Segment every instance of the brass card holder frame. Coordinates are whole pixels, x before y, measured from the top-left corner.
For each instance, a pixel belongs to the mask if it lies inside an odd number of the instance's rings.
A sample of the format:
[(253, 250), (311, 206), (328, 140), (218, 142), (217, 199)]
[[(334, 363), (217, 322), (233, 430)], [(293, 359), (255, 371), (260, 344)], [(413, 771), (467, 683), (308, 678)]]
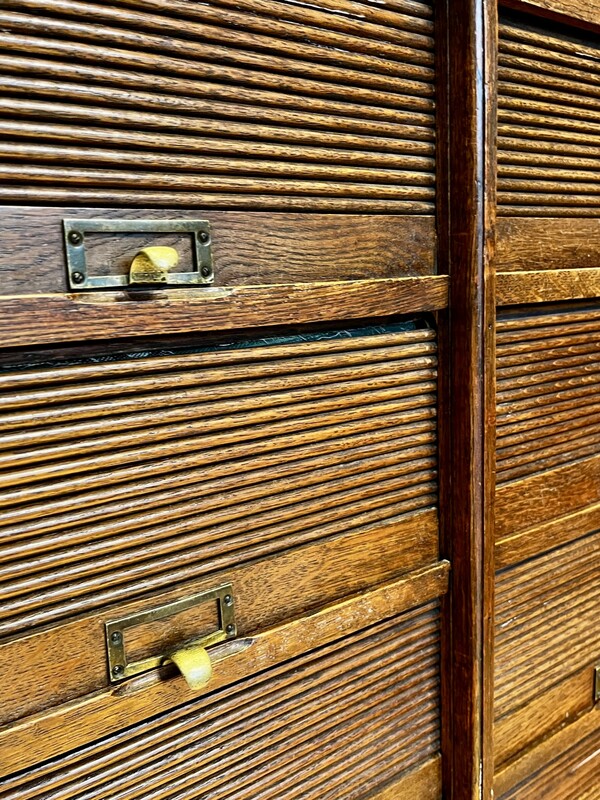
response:
[(227, 583), (213, 589), (195, 594), (185, 598), (151, 609), (105, 623), (105, 628), (109, 676), (112, 683), (117, 682), (162, 665), (171, 659), (168, 652), (133, 662), (128, 662), (126, 652), (126, 630), (132, 627), (164, 619), (205, 603), (217, 601), (220, 629), (181, 645), (192, 645), (205, 648), (235, 637), (237, 633), (235, 620), (233, 588), (231, 583)]
[[(195, 270), (186, 272), (169, 272), (167, 286), (211, 285), (214, 280), (211, 240), (210, 223), (205, 220), (183, 219), (165, 220), (143, 219), (63, 219), (63, 228), (67, 267), (68, 286), (73, 291), (96, 289), (123, 289), (131, 286), (130, 276), (126, 275), (93, 276), (89, 274), (86, 257), (85, 238), (86, 233), (105, 233), (110, 234), (133, 233), (151, 234), (174, 233), (190, 234), (193, 242), (192, 251)], [(132, 258), (137, 254), (132, 251)]]

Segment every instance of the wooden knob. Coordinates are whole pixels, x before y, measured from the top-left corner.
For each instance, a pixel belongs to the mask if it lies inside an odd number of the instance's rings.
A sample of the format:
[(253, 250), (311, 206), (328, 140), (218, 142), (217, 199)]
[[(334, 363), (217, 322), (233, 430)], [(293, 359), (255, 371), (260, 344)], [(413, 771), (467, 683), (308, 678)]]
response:
[(129, 280), (130, 284), (153, 284), (168, 283), (168, 272), (178, 264), (179, 256), (175, 249), (167, 246), (150, 246), (139, 251), (131, 262)]

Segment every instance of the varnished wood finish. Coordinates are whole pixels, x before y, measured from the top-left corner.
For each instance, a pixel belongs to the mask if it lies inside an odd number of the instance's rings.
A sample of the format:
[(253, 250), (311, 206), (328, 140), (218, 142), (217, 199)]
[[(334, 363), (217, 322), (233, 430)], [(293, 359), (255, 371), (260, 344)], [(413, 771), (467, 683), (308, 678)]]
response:
[(600, 128), (598, 124), (598, 102), (600, 98), (599, 40), (597, 36), (533, 19), (505, 15), (501, 22), (499, 47), (498, 186), (499, 214), (509, 216), (560, 217), (597, 217), (600, 213), (597, 154)]
[(36, 295), (24, 295), (20, 297), (0, 297), (0, 335), (5, 346), (43, 344), (52, 342), (168, 334), (193, 331), (209, 331), (259, 326), (297, 324), (387, 316), (403, 312), (435, 310), (446, 306), (448, 281), (444, 275), (431, 277), (287, 284), (267, 286), (213, 287), (144, 293), (138, 299), (125, 292)]
[[(11, 141), (0, 146), (3, 199), (93, 204), (111, 201), (126, 205), (196, 206), (347, 211), (387, 211), (412, 214), (434, 213), (434, 89), (432, 12), (429, 3), (412, 3), (402, 12), (371, 9), (371, 21), (358, 32), (351, 16), (345, 26), (333, 7), (307, 8), (281, 3), (231, 9), (212, 2), (204, 12), (187, 3), (158, 1), (111, 5), (62, 0), (49, 9), (40, 0), (6, 0), (0, 18), (4, 39), (11, 49), (2, 64), (6, 72), (0, 105), (4, 128)], [(299, 24), (286, 17), (288, 9), (303, 21)]]
[[(582, 270), (592, 268), (600, 268), (600, 219), (585, 218), (569, 219), (503, 217), (498, 220), (495, 265), (499, 273), (498, 282), (500, 292), (508, 280), (503, 273), (523, 270), (528, 272), (549, 271), (563, 271), (567, 269)], [(555, 276), (547, 273), (544, 279), (551, 285)], [(504, 298), (500, 294), (499, 303), (505, 303)]]
[(563, 300), (572, 300), (594, 298), (600, 296), (600, 268), (580, 269), (573, 268), (569, 269), (509, 272), (497, 274), (497, 289), (496, 298), (499, 305), (504, 305), (557, 302)]
[(554, 20), (572, 25), (576, 23), (577, 27), (588, 28), (595, 31), (600, 30), (600, 5), (597, 0), (503, 0), (502, 5), (525, 11)]
[[(253, 213), (198, 211), (183, 209), (176, 212), (177, 219), (206, 219), (211, 224), (211, 240), (216, 286), (239, 286), (377, 279), (429, 275), (435, 273), (435, 239), (434, 220), (430, 217)], [(62, 221), (76, 218), (167, 220), (173, 217), (173, 212), (162, 209), (97, 209), (16, 207), (3, 208), (2, 219), (7, 229), (2, 235), (3, 247), (0, 253), (0, 295), (68, 292)], [(99, 274), (126, 274), (138, 249), (155, 244), (159, 236), (151, 231), (143, 237), (112, 233), (86, 237), (85, 246), (89, 272)], [(170, 235), (167, 243), (179, 250), (181, 269), (192, 268), (190, 235)]]
[(354, 798), (428, 760), (439, 750), (438, 672), (438, 614), (433, 604), (389, 620), (385, 626), (362, 630), (227, 690), (217, 690), (192, 703), (65, 757), (65, 767), (58, 761), (37, 781), (22, 783), (11, 792), (10, 783), (0, 789), (3, 798), (76, 797), (79, 787), (103, 792), (102, 797), (139, 798), (142, 787), (146, 798), (184, 790), (186, 797), (202, 797), (218, 787), (223, 796), (255, 798), (258, 791), (268, 798)]
[(442, 697), (444, 706), (443, 747), (446, 758), (443, 762), (444, 797), (471, 799), (492, 797), (493, 758), (492, 753), (493, 588), (492, 569), (493, 460), (494, 374), (493, 345), (494, 332), (493, 233), (495, 213), (495, 106), (494, 91), (496, 63), (494, 40), (496, 13), (495, 2), (454, 2), (441, 5), (437, 26), (448, 36), (438, 54), (444, 104), (438, 107), (438, 208), (439, 270), (450, 275), (448, 314), (441, 314), (440, 357), (442, 371), (440, 417), (441, 475), (440, 496), (442, 552), (452, 563), (451, 591), (443, 604), (447, 622), (443, 630), (442, 671)]
[[(340, 637), (360, 631), (366, 625), (377, 625), (406, 610), (430, 602), (447, 590), (449, 564), (442, 562), (382, 587), (252, 637), (220, 646), (213, 655), (217, 669), (207, 692), (233, 684), (316, 648), (336, 642)], [(120, 689), (98, 692), (44, 714), (34, 716), (23, 722), (0, 730), (0, 750), (4, 774), (15, 772), (96, 740), (100, 731), (107, 736), (154, 715), (193, 700), (196, 696), (180, 677), (153, 672), (130, 681)], [(51, 762), (36, 771), (45, 775)], [(64, 736), (64, 730), (69, 730), (68, 741)]]
[[(505, 736), (502, 749), (504, 759), (514, 757), (516, 751), (525, 749), (552, 731), (552, 722), (556, 728), (592, 708), (593, 668), (596, 662), (600, 638), (596, 632), (595, 620), (600, 596), (597, 572), (600, 537), (595, 534), (511, 568), (498, 575), (496, 590), (497, 601), (495, 710)], [(568, 679), (583, 672), (582, 680), (576, 681), (576, 691), (568, 692), (564, 684)], [(515, 714), (520, 723), (509, 728), (511, 719)]]

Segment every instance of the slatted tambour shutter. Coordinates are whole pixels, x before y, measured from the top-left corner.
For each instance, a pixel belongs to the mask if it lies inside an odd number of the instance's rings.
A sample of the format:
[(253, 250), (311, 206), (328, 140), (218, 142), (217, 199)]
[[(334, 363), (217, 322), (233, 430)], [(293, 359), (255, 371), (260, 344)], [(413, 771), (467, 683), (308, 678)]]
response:
[(1, 8), (0, 143), (0, 197), (16, 201), (230, 207), (432, 214), (434, 197), (434, 69), (432, 4), (402, 0), (385, 3), (344, 0), (303, 5), (283, 0), (214, 0), (201, 6), (187, 0), (116, 0), (112, 2), (5, 0)]
[(558, 217), (562, 216), (595, 217), (600, 215), (600, 171), (598, 159), (600, 144), (600, 40), (597, 35), (505, 12), (501, 17), (499, 44), (498, 127), (498, 211), (500, 215), (511, 216)]
[[(100, 356), (87, 362), (5, 368), (2, 374), (2, 526), (0, 530), (0, 633), (4, 638), (39, 630), (38, 656), (28, 655), (30, 670), (47, 670), (45, 653), (62, 629), (43, 627), (83, 615), (79, 640), (98, 628), (107, 605), (138, 602), (176, 587), (180, 597), (221, 578), (234, 581), (238, 597), (239, 635), (272, 625), (370, 585), (437, 560), (436, 344), (434, 331), (419, 318), (388, 326), (233, 343), (116, 357)], [(54, 679), (53, 701), (68, 700), (105, 682), (105, 655), (101, 647), (86, 656), (86, 669)], [(3, 694), (3, 722), (41, 710), (48, 705), (48, 683), (42, 680), (25, 694), (18, 675)]]
[(597, 455), (600, 442), (600, 397), (599, 393), (600, 359), (600, 310), (593, 308), (554, 313), (531, 310), (501, 317), (498, 324), (497, 361), (498, 414), (497, 419), (497, 475), (501, 484)]
[(368, 796), (379, 787), (419, 768), (429, 776), (437, 774), (436, 754), (439, 748), (438, 673), (439, 641), (439, 613), (435, 603), (407, 613), (373, 629), (366, 629), (240, 684), (232, 690), (212, 694), (42, 766), (28, 774), (0, 782), (1, 800), (57, 800), (68, 797), (74, 800), (124, 800), (164, 798), (166, 791), (172, 800), (265, 798), (271, 800), (349, 800)]
[[(495, 679), (495, 733), (497, 766), (505, 765), (565, 725), (593, 710), (593, 675), (600, 642), (594, 631), (599, 601), (598, 564), (600, 513), (599, 402), (600, 362), (600, 313), (596, 303), (589, 305), (523, 307), (501, 312), (498, 321), (497, 346), (497, 452), (496, 533), (497, 547)], [(544, 794), (542, 777), (505, 797), (572, 796), (568, 794)]]

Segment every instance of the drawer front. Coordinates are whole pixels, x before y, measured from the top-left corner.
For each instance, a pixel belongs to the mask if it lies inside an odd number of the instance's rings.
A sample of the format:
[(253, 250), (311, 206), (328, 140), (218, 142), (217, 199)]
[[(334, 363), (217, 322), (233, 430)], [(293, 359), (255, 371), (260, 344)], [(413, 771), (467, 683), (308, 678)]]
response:
[[(3, 366), (2, 460), (4, 489), (0, 555), (2, 657), (10, 667), (3, 691), (2, 722), (10, 727), (97, 691), (111, 691), (104, 625), (230, 583), (235, 601), (235, 633), (243, 639), (356, 592), (437, 563), (439, 554), (437, 521), (436, 334), (424, 316), (372, 328), (315, 331), (269, 338), (227, 337), (212, 343), (164, 344), (161, 350), (86, 353), (72, 349), (45, 362), (31, 355)], [(157, 656), (195, 632), (194, 624), (212, 630), (217, 626), (214, 615), (174, 619), (174, 629), (153, 629), (142, 636), (136, 658)]]
[(218, 691), (81, 749), (0, 784), (0, 796), (5, 800), (98, 798), (128, 800), (164, 797), (182, 798), (263, 798), (271, 800), (342, 800), (378, 796), (381, 788), (393, 783), (396, 798), (439, 799), (439, 616), (437, 603), (431, 603), (389, 620), (385, 628), (367, 628), (222, 691)]

